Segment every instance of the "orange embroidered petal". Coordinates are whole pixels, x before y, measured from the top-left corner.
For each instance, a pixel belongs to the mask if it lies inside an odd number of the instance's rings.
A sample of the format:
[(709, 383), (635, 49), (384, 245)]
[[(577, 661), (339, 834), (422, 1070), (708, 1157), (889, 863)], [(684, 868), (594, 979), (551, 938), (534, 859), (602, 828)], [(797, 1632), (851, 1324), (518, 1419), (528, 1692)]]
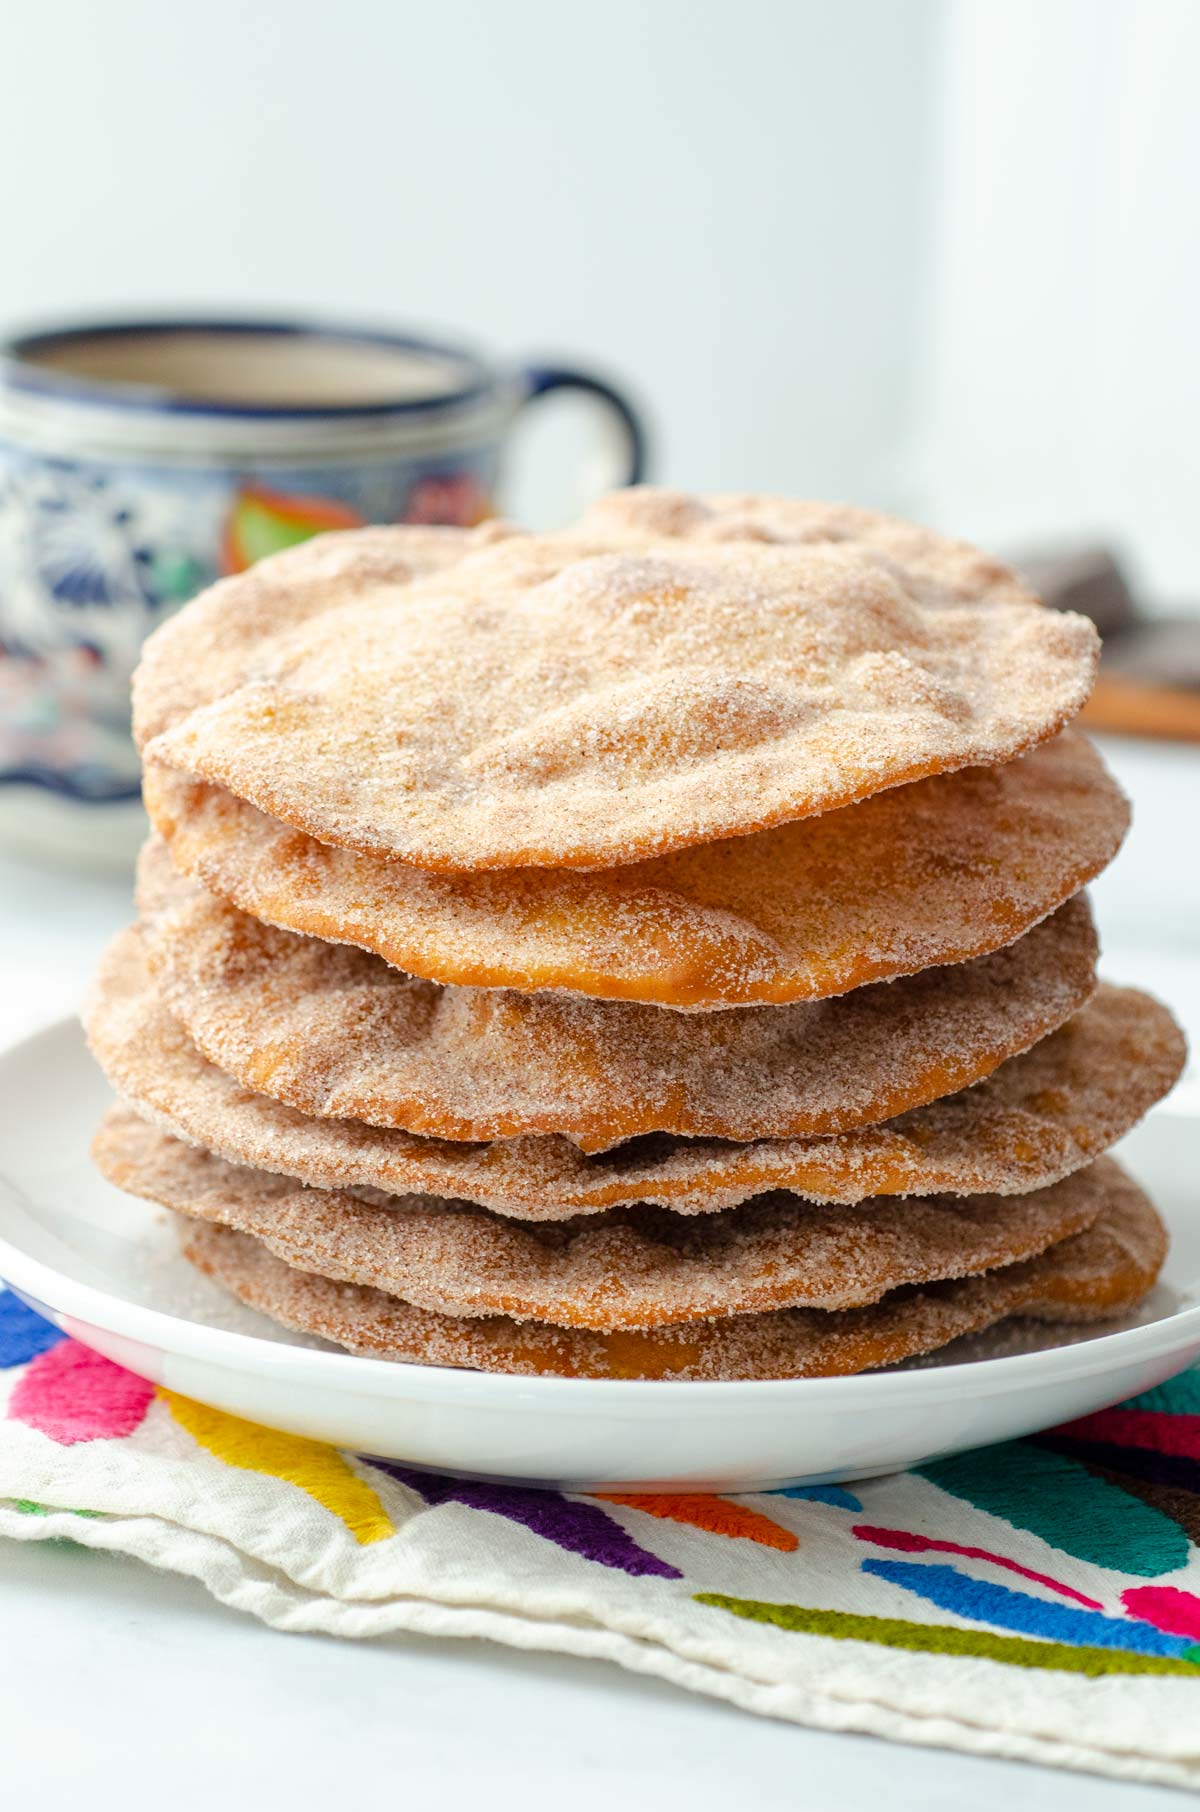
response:
[(747, 1539), (783, 1552), (792, 1552), (799, 1546), (798, 1537), (792, 1532), (758, 1512), (733, 1500), (710, 1494), (654, 1494), (646, 1495), (601, 1493), (594, 1495), (601, 1501), (643, 1511), (650, 1515), (732, 1538)]

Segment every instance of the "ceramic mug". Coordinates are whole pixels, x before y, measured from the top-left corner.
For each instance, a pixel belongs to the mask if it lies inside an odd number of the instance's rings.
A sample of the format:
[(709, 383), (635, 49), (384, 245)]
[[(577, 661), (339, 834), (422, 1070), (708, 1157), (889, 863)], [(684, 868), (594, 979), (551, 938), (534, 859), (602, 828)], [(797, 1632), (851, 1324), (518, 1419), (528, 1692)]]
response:
[(493, 511), (505, 439), (520, 410), (551, 391), (574, 390), (601, 400), (611, 429), (606, 488), (641, 478), (645, 438), (636, 412), (617, 390), (578, 370), (545, 363), (504, 369), (468, 350), (401, 333), (301, 322), (149, 320), (31, 332), (0, 342), (0, 829), (17, 833), (38, 813), (70, 817), (68, 841), (93, 842), (105, 808), (138, 796), (138, 763), (129, 735), (128, 684), (142, 639), (157, 623), (212, 580), (323, 530), (383, 522), (474, 524)]

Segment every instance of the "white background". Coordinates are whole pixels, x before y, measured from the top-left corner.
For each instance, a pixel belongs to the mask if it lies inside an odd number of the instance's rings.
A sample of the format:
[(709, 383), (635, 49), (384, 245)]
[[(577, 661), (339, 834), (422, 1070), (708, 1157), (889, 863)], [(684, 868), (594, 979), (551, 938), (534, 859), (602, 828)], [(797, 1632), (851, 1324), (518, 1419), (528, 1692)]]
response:
[(879, 489), (903, 429), (916, 310), (914, 245), (923, 212), (923, 155), (937, 9), (860, 0), (587, 0), (169, 0), (38, 0), (6, 18), (4, 58), (9, 74), (0, 115), (0, 164), (8, 182), (4, 312), (11, 316), (149, 302), (235, 302), (335, 309), (455, 327), (500, 349), (585, 352), (638, 385), (661, 423), (661, 470), (677, 482), (834, 493)]
[[(1200, 416), (1200, 107), (1200, 5), (1192, 0), (413, 0), (44, 0), (5, 9), (0, 114), (0, 314), (9, 320), (160, 304), (324, 309), (454, 328), (503, 352), (573, 352), (627, 376), (654, 408), (661, 477), (694, 487), (760, 487), (891, 504), (1005, 546), (1070, 530), (1110, 532), (1129, 550), (1156, 601), (1200, 607), (1196, 424)], [(563, 425), (538, 431), (543, 466), (571, 439)]]
[(1200, 111), (1195, 90), (1200, 60), (1200, 6), (1193, 0), (961, 0), (946, 10), (944, 83), (931, 174), (938, 201), (932, 236), (934, 275), (925, 327), (921, 420), (923, 478), (940, 521), (991, 544), (1053, 537), (1065, 523), (1121, 539), (1156, 599), (1200, 613), (1200, 514), (1194, 506), (1200, 469), (1195, 425), (1200, 417)]

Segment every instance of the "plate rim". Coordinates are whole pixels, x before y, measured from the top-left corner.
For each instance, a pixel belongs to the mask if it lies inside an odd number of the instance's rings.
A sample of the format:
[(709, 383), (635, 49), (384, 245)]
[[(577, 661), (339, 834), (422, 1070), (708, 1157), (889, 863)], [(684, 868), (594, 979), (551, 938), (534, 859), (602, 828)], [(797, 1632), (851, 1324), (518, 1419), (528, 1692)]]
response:
[[(732, 1397), (748, 1396), (754, 1409), (853, 1408), (864, 1398), (878, 1409), (909, 1396), (931, 1404), (969, 1391), (977, 1395), (1001, 1394), (1051, 1367), (1056, 1382), (1078, 1379), (1128, 1363), (1155, 1360), (1200, 1338), (1200, 1302), (1139, 1325), (1057, 1347), (920, 1369), (878, 1371), (835, 1377), (730, 1380), (569, 1378), (550, 1374), (521, 1375), (414, 1363), (301, 1346), (208, 1325), (170, 1311), (135, 1302), (73, 1277), (16, 1245), (0, 1229), (0, 1278), (22, 1298), (28, 1293), (60, 1315), (181, 1358), (231, 1369), (293, 1374), (296, 1379), (384, 1398), (463, 1398), (471, 1396), (537, 1398), (540, 1410), (625, 1412), (637, 1405), (679, 1405), (684, 1395), (691, 1406), (729, 1409)], [(13, 1061), (34, 1057), (38, 1046), (68, 1039), (88, 1049), (80, 1021), (70, 1014), (0, 1049), (0, 1075)], [(1200, 1122), (1200, 1088), (1189, 1074), (1139, 1124), (1161, 1117)], [(37, 1217), (19, 1184), (0, 1169), (0, 1202)]]

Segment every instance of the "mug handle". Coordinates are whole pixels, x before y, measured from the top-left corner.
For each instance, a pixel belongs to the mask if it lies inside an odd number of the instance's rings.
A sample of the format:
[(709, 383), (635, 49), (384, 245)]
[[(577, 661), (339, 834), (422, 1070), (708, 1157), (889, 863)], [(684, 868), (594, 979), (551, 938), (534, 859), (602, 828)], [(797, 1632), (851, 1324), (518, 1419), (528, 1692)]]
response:
[(647, 438), (645, 425), (637, 409), (619, 390), (597, 378), (568, 366), (548, 365), (528, 365), (521, 370), (518, 380), (518, 409), (523, 409), (541, 397), (556, 391), (574, 391), (597, 399), (606, 405), (614, 435), (613, 474), (610, 489), (640, 483), (646, 474)]

